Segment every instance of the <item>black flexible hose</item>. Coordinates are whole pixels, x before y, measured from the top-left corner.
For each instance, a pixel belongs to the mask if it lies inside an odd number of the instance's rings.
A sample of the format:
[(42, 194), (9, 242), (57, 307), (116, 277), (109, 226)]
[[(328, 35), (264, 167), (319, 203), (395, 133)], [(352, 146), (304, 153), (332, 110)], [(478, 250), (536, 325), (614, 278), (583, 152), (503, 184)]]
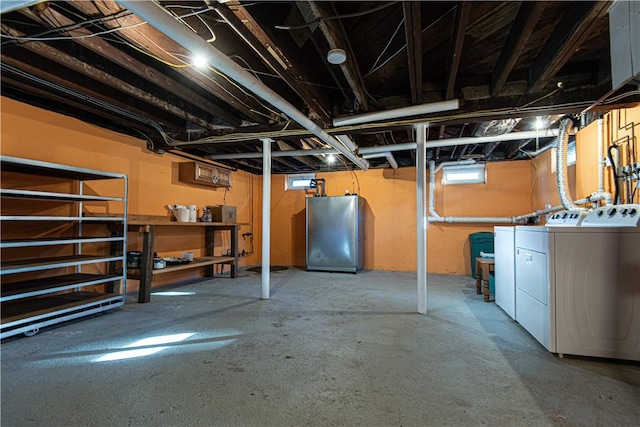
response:
[(614, 162), (612, 154), (612, 149), (618, 149), (618, 146), (610, 145), (607, 150), (608, 154), (608, 158), (610, 162), (612, 167), (612, 171), (614, 182), (614, 187), (615, 191), (614, 193), (613, 204), (616, 205), (618, 204), (619, 190), (619, 186), (617, 172), (617, 166)]

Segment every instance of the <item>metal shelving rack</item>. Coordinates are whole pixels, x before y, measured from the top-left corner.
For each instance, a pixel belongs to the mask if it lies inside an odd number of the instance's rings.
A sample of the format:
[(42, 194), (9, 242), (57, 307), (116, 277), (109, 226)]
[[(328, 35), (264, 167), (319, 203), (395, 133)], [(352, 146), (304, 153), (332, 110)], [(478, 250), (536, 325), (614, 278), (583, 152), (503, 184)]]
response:
[[(4, 206), (0, 216), (2, 223), (0, 274), (2, 278), (0, 301), (1, 307), (0, 338), (19, 334), (32, 335), (43, 327), (115, 308), (124, 305), (126, 292), (126, 243), (128, 190), (127, 175), (0, 155), (0, 167), (3, 172), (13, 173), (28, 180), (30, 188), (0, 188), (0, 196), (5, 202), (11, 199), (20, 201), (18, 211), (5, 215)], [(42, 236), (7, 238), (5, 231), (19, 225), (28, 227), (38, 225), (69, 226), (74, 236)], [(118, 195), (104, 195), (86, 194), (85, 181), (120, 180), (123, 186), (118, 189)], [(31, 183), (38, 177), (44, 179), (56, 179), (75, 191), (59, 192), (33, 190)], [(83, 205), (92, 203), (102, 203), (114, 205), (123, 214), (83, 216)], [(69, 206), (70, 215), (40, 214), (38, 203)], [(83, 235), (83, 224), (103, 224), (112, 231), (109, 236)], [(110, 246), (103, 254), (83, 254), (83, 247), (87, 244)], [(46, 247), (74, 253), (61, 255), (38, 257), (38, 250)], [(17, 185), (3, 178), (2, 187), (20, 187), (21, 179)], [(29, 250), (30, 258), (24, 258), (25, 248)], [(83, 271), (83, 267), (91, 267), (91, 272)], [(15, 280), (5, 280), (8, 276)]]

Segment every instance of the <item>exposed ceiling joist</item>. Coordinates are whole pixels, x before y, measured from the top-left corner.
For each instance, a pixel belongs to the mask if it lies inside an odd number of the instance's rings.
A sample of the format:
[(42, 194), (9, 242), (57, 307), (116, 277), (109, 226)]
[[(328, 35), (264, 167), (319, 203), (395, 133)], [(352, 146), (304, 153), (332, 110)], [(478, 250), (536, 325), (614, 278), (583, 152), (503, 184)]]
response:
[(574, 19), (562, 19), (548, 40), (546, 44), (529, 70), (529, 93), (536, 93), (542, 91), (549, 82), (566, 63), (589, 35), (591, 28), (599, 22), (607, 13), (612, 1), (600, 0), (595, 2), (574, 2), (569, 12)]
[(405, 35), (407, 43), (407, 47), (408, 69), (410, 85), (411, 99), (412, 104), (422, 104), (422, 57), (421, 10), (421, 2), (417, 1), (407, 1), (403, 3), (403, 11), (405, 22)]
[[(85, 28), (75, 28), (71, 30), (61, 32), (71, 37), (75, 37), (76, 43), (108, 60), (116, 61), (126, 69), (144, 79), (165, 89), (172, 94), (225, 121), (230, 125), (239, 126), (241, 122), (240, 119), (228, 113), (223, 109), (210, 102), (197, 93), (185, 87), (174, 80), (141, 62), (102, 39), (92, 36), (92, 32)], [(33, 20), (51, 28), (71, 28), (75, 22), (48, 6), (38, 14), (28, 9), (23, 9), (21, 13)], [(51, 26), (54, 21), (58, 27)]]
[(327, 40), (331, 49), (343, 49), (346, 53), (347, 60), (339, 65), (352, 90), (361, 110), (366, 111), (369, 109), (369, 101), (363, 79), (356, 61), (355, 60), (356, 56), (353, 51), (340, 21), (335, 19), (325, 20), (324, 18), (337, 15), (334, 6), (331, 2), (323, 2), (309, 1), (308, 4), (311, 11), (319, 22), (319, 26), (323, 34)]
[(300, 69), (297, 58), (285, 55), (264, 29), (259, 26), (248, 11), (241, 5), (234, 5), (233, 10), (224, 4), (217, 3), (214, 8), (220, 17), (258, 54), (262, 61), (287, 83), (292, 90), (307, 104), (313, 114), (326, 124), (331, 123), (329, 101), (325, 95), (313, 86), (305, 83), (305, 78)]
[(455, 94), (454, 90), (464, 43), (465, 35), (471, 7), (471, 2), (467, 1), (462, 1), (458, 6), (456, 12), (455, 24), (452, 36), (452, 42), (450, 45), (449, 64), (448, 68), (446, 92), (445, 99), (451, 99), (455, 98)]
[[(186, 121), (191, 121), (205, 128), (211, 125), (193, 114), (188, 113), (172, 104), (161, 99), (156, 96), (126, 82), (113, 75), (103, 71), (96, 67), (85, 63), (75, 57), (41, 42), (34, 41), (24, 45), (27, 50), (51, 61), (67, 67), (76, 72), (92, 79), (99, 83), (143, 101), (152, 103), (159, 108), (176, 117)], [(16, 37), (24, 36), (22, 33), (2, 23), (2, 28), (6, 33)], [(102, 99), (111, 104), (120, 104), (121, 108), (130, 108), (130, 106), (114, 100), (114, 98), (98, 95), (97, 97)], [(67, 87), (72, 86), (71, 82), (63, 79), (59, 83)], [(10, 58), (3, 58), (3, 61), (10, 62)], [(163, 122), (164, 120), (155, 117), (156, 121)], [(139, 111), (143, 115), (148, 114), (148, 112)], [(78, 87), (78, 89), (86, 90), (84, 88)]]
[(499, 94), (507, 80), (516, 62), (544, 9), (544, 1), (525, 1), (520, 4), (518, 12), (510, 30), (509, 35), (500, 53), (492, 74), (491, 89), (491, 95), (495, 97)]
[(104, 26), (115, 31), (128, 42), (136, 46), (167, 64), (176, 72), (183, 75), (189, 80), (198, 84), (204, 91), (212, 94), (246, 116), (259, 123), (269, 122), (264, 113), (259, 115), (257, 111), (263, 110), (255, 100), (220, 76), (200, 71), (190, 65), (192, 53), (182, 47), (150, 25), (142, 25), (144, 21), (135, 15), (129, 13), (115, 1), (109, 0), (103, 0), (99, 2), (88, 2), (80, 0), (75, 0), (70, 2), (76, 9), (89, 16), (95, 6), (105, 15), (113, 16), (120, 12), (122, 15), (104, 22)]

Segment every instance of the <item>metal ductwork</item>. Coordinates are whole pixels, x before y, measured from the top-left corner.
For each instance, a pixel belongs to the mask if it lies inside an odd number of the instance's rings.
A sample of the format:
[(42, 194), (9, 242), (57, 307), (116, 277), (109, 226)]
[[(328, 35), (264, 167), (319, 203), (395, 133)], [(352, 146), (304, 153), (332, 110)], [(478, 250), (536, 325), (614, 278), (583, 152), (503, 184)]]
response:
[(369, 166), (367, 161), (359, 157), (349, 150), (339, 141), (334, 137), (330, 135), (278, 94), (265, 85), (258, 79), (235, 62), (185, 26), (180, 23), (161, 6), (155, 2), (130, 0), (118, 0), (118, 2), (142, 19), (192, 52), (206, 57), (209, 64), (280, 110), (286, 115), (342, 154), (363, 170), (367, 170)]
[(561, 203), (566, 210), (582, 210), (584, 209), (575, 205), (568, 193), (566, 180), (567, 170), (567, 163), (566, 159), (567, 153), (567, 148), (569, 133), (573, 124), (573, 120), (569, 118), (566, 118), (561, 121), (559, 134), (557, 138), (556, 161), (556, 176), (558, 193)]

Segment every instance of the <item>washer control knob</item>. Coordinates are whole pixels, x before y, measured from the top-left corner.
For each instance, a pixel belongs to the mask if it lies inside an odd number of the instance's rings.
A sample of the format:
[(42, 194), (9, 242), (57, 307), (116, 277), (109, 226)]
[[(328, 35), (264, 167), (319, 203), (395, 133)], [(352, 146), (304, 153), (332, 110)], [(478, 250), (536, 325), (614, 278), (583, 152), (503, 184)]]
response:
[(625, 208), (621, 210), (621, 214), (622, 216), (626, 216), (628, 212), (628, 209)]
[(636, 208), (631, 208), (628, 212), (628, 213), (630, 217), (634, 217), (638, 212)]
[(604, 211), (603, 210), (599, 210), (597, 213), (597, 217), (602, 217), (604, 213)]
[(565, 212), (565, 213), (562, 214), (562, 218), (565, 219), (566, 219), (568, 215), (569, 214)]
[(617, 210), (616, 208), (610, 208), (609, 210), (608, 208), (607, 215), (610, 217), (614, 216), (616, 214)]

